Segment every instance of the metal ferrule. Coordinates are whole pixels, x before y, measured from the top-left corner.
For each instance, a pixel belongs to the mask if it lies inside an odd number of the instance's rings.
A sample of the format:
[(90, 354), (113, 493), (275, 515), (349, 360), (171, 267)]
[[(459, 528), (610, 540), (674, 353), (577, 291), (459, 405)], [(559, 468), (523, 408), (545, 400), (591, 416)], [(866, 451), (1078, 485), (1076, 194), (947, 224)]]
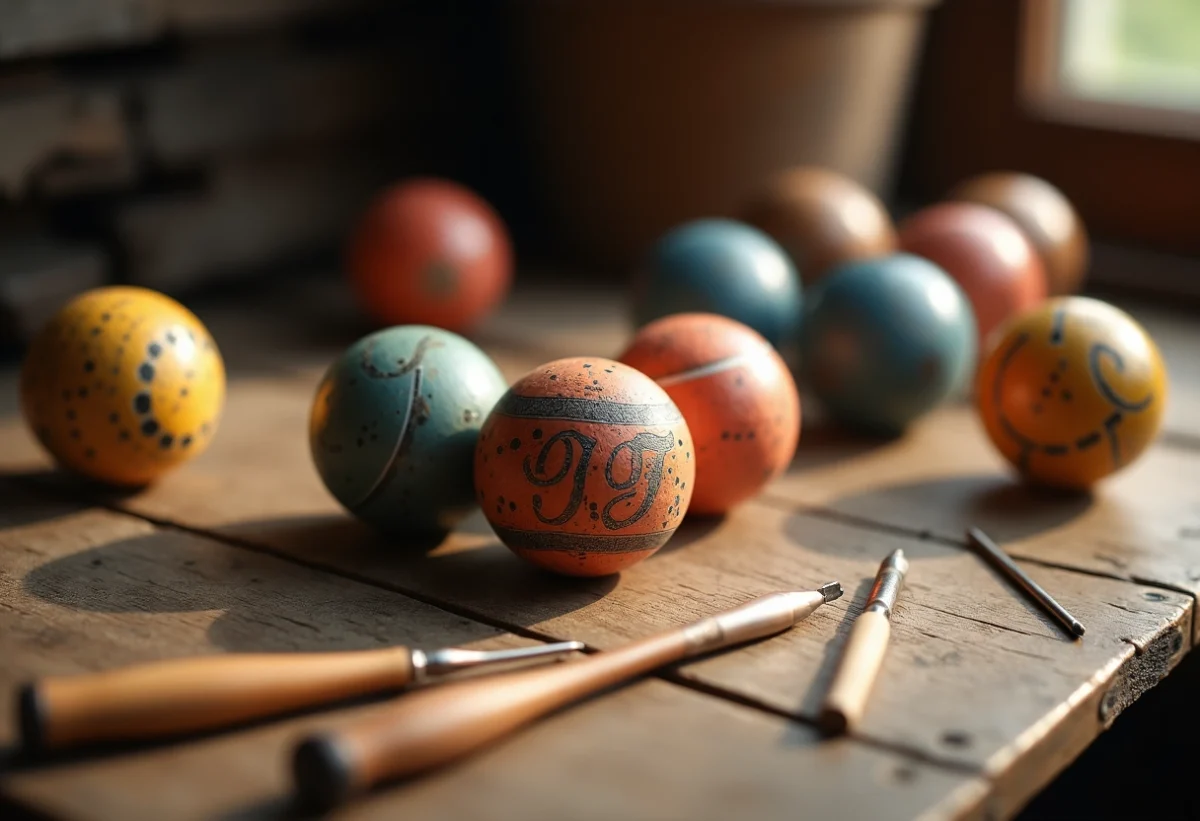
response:
[(864, 610), (883, 613), (889, 619), (904, 581), (908, 568), (908, 563), (902, 551), (898, 549), (888, 556), (881, 565)]
[(585, 645), (577, 641), (563, 642), (519, 648), (491, 651), (479, 651), (456, 648), (445, 648), (428, 652), (413, 648), (410, 653), (414, 684), (422, 684), (433, 678), (452, 672), (473, 667), (534, 659), (545, 660), (571, 652), (584, 649)]
[(689, 655), (695, 655), (781, 632), (808, 616), (820, 606), (839, 597), (842, 592), (841, 586), (834, 581), (812, 591), (779, 593), (761, 597), (734, 609), (703, 620), (683, 629)]

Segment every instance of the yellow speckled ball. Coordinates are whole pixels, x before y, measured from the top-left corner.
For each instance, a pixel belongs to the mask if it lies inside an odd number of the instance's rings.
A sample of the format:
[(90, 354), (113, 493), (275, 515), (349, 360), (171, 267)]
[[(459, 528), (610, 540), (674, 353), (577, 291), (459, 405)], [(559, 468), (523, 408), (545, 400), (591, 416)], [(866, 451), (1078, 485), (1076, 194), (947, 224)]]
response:
[(1156, 345), (1141, 326), (1123, 311), (1098, 300), (1080, 297), (1064, 297), (1051, 300), (1014, 318), (999, 334), (978, 375), (976, 402), (984, 425), (995, 446), (1024, 474), (1039, 483), (1066, 488), (1085, 488), (1135, 460), (1156, 436), (1164, 411), (1168, 387), (1166, 370)]
[(146, 484), (205, 449), (215, 431), (224, 400), (225, 376), (223, 361), (207, 329), (184, 306), (157, 292), (135, 287), (106, 287), (86, 292), (65, 306), (40, 332), (29, 349), (21, 374), (21, 398), (24, 417), (41, 443), (62, 466), (89, 477), (116, 485), (133, 486)]

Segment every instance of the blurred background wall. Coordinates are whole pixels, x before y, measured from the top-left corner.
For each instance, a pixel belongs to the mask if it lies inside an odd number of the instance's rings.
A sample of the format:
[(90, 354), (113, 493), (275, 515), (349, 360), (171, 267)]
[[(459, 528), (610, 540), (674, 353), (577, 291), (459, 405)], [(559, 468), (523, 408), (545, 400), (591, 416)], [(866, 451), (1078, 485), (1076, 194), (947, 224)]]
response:
[[(392, 179), (415, 174), (441, 174), (470, 184), (495, 205), (511, 228), (521, 260), (565, 260), (556, 270), (621, 272), (651, 238), (679, 219), (730, 212), (766, 173), (788, 165), (816, 162), (850, 174), (882, 194), (895, 211), (935, 199), (964, 176), (999, 168), (1026, 170), (1048, 178), (1072, 198), (1096, 237), (1157, 252), (1162, 276), (1132, 278), (1170, 292), (1197, 288), (1190, 257), (1200, 250), (1200, 127), (1149, 118), (1139, 130), (1119, 107), (1107, 120), (1076, 111), (1076, 97), (1054, 97), (1057, 67), (1036, 77), (1040, 49), (1063, 50), (1070, 9), (1107, 7), (1109, 18), (1149, 6), (1136, 0), (797, 0), (793, 2), (682, 2), (678, 0), (511, 0), (507, 2), (315, 0), (0, 0), (0, 336), (20, 337), (68, 294), (105, 280), (135, 282), (179, 295), (220, 283), (303, 269), (337, 272), (343, 236), (372, 194)], [(1131, 262), (1117, 253), (1099, 258), (1099, 281), (1121, 282)], [(1157, 0), (1181, 21), (1189, 21), (1188, 0)], [(1168, 54), (1188, 44), (1157, 43), (1151, 24), (1148, 50)]]

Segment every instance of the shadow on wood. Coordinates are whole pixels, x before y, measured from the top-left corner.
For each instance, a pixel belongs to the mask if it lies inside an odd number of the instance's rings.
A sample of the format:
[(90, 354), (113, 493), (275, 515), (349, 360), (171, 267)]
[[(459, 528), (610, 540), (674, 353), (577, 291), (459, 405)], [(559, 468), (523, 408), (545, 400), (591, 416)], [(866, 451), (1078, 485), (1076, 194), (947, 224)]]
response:
[(215, 529), (220, 537), (270, 552), (307, 565), (387, 588), (443, 606), (449, 600), (470, 615), (486, 619), (492, 611), (525, 613), (522, 626), (530, 626), (592, 604), (616, 587), (618, 577), (574, 578), (555, 575), (519, 559), (500, 543), (478, 510), (453, 532), (444, 536), (415, 537), (406, 544), (380, 534), (348, 516), (320, 515), (240, 523)]
[[(841, 657), (844, 645), (854, 621), (861, 613), (874, 583), (874, 577), (863, 577), (853, 591), (846, 589), (845, 595), (849, 600), (847, 609), (843, 613), (831, 638), (825, 642), (818, 672), (795, 711), (799, 715), (817, 715), (828, 690)], [(783, 744), (791, 746), (805, 746), (811, 743), (813, 727), (796, 722), (788, 725), (788, 730), (784, 733)]]
[[(396, 606), (396, 597), (388, 591), (359, 589), (352, 603), (312, 589), (310, 571), (252, 551), (213, 550), (213, 543), (180, 531), (156, 531), (146, 536), (124, 539), (72, 553), (40, 565), (26, 575), (22, 584), (28, 593), (63, 607), (98, 613), (166, 613), (223, 611), (208, 628), (208, 636), (214, 645), (230, 651), (310, 651), (368, 649), (391, 645), (407, 632), (404, 608)], [(458, 644), (498, 635), (502, 631), (463, 619), (441, 641)], [(274, 602), (268, 619), (259, 612), (263, 600)]]
[[(1070, 493), (1034, 487), (1003, 476), (984, 474), (959, 476), (876, 487), (864, 492), (832, 499), (827, 506), (837, 511), (836, 515), (858, 523), (874, 524), (885, 529), (893, 529), (926, 540), (932, 538), (949, 539), (965, 543), (965, 528), (980, 527), (1000, 543), (1015, 541), (1059, 528), (1085, 513), (1094, 502), (1089, 493)], [(958, 529), (938, 528), (917, 529), (891, 526), (886, 523), (897, 519), (891, 511), (937, 510), (942, 523), (948, 518), (956, 520)], [(923, 555), (919, 544), (913, 544), (911, 554), (918, 558)]]
[(806, 471), (859, 456), (895, 441), (898, 437), (863, 431), (841, 424), (819, 409), (810, 416), (809, 409), (814, 401), (805, 396), (805, 402), (802, 406), (804, 415), (800, 439), (794, 459), (787, 471), (792, 474), (802, 474)]
[(114, 503), (137, 492), (136, 490), (123, 491), (88, 481), (61, 471), (46, 469), (0, 472), (0, 528), (18, 527), (67, 516), (101, 504)]

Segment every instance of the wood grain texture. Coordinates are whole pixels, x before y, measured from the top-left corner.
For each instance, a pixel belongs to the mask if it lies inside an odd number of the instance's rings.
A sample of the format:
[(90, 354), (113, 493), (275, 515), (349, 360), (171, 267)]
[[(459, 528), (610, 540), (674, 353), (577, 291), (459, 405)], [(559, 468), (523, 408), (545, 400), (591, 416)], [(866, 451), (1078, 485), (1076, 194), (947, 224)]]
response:
[(1008, 466), (988, 442), (971, 408), (950, 406), (920, 421), (904, 438), (883, 442), (862, 442), (829, 429), (810, 431), (807, 446), (798, 453), (792, 471), (764, 492), (767, 499), (804, 508), (820, 508), (851, 520), (964, 543), (964, 530), (970, 526), (979, 526), (1015, 557), (1186, 591), (1195, 595), (1200, 586), (1200, 452), (1163, 443), (1151, 447), (1137, 462), (1099, 484), (1090, 495), (1041, 494), (1017, 481)]
[[(388, 544), (343, 514), (319, 484), (303, 444), (307, 416), (308, 378), (284, 377), (241, 381), (231, 392), (225, 426), (206, 455), (153, 488), (115, 503), (144, 517), (168, 519), (299, 561), (454, 606), (480, 617), (558, 638), (578, 638), (602, 649), (704, 616), (757, 595), (840, 579), (851, 593), (782, 637), (683, 667), (682, 677), (814, 722), (850, 625), (883, 555), (901, 546), (913, 564), (893, 625), (893, 639), (858, 737), (980, 772), (994, 779), (996, 807), (1016, 809), (1105, 727), (1097, 706), (1113, 686), (1141, 692), (1168, 671), (1191, 641), (1191, 596), (1030, 564), (1024, 568), (1089, 626), (1085, 642), (1066, 642), (1056, 624), (1017, 596), (968, 550), (939, 541), (892, 534), (793, 511), (789, 500), (749, 503), (724, 520), (688, 523), (661, 554), (615, 578), (570, 582), (544, 575), (514, 558), (495, 538), (479, 515), (441, 544)], [(1138, 654), (1141, 648), (1176, 642), (1172, 653)], [(1107, 719), (1129, 701), (1121, 697)]]
[[(231, 343), (231, 392), (226, 417), (210, 451), (144, 493), (104, 501), (151, 520), (176, 522), (243, 546), (448, 606), (483, 620), (558, 638), (579, 638), (601, 649), (690, 621), (756, 595), (840, 579), (849, 595), (783, 636), (679, 668), (680, 681), (774, 712), (814, 720), (849, 629), (882, 556), (901, 546), (913, 565), (892, 625), (893, 639), (856, 740), (985, 777), (971, 805), (996, 817), (1008, 816), (1077, 754), (1136, 697), (1166, 674), (1193, 642), (1191, 564), (1200, 565), (1188, 542), (1199, 531), (1195, 452), (1167, 438), (1136, 465), (1086, 498), (1035, 497), (1012, 480), (966, 408), (947, 408), (921, 423), (904, 439), (880, 443), (849, 438), (811, 419), (793, 471), (724, 520), (688, 522), (664, 551), (617, 578), (567, 581), (528, 568), (499, 544), (479, 514), (443, 542), (389, 544), (347, 517), (320, 485), (307, 452), (306, 427), (312, 392), (331, 353), (360, 335), (359, 327), (335, 309), (319, 333), (300, 333), (272, 315), (253, 325), (218, 311), (200, 314)], [(510, 380), (555, 355), (614, 353), (626, 339), (615, 300), (587, 299), (602, 318), (573, 321), (560, 298), (545, 296), (515, 303), (485, 327), (479, 337)], [(1019, 597), (961, 544), (966, 524), (980, 525), (1020, 558), (1025, 569), (1086, 624), (1084, 641), (1068, 643), (1054, 623)], [(0, 470), (28, 473), (23, 481), (48, 492), (78, 494), (81, 488), (43, 471), (45, 463), (15, 419), (0, 422)], [(524, 329), (534, 324), (546, 332), (534, 343)], [(540, 793), (527, 801), (553, 801)]]
[[(10, 698), (18, 680), (37, 675), (99, 669), (155, 658), (236, 650), (323, 650), (365, 647), (400, 641), (428, 645), (513, 646), (525, 641), (393, 593), (186, 533), (161, 529), (133, 517), (32, 495), (5, 481), (0, 530), (0, 697)], [(450, 771), (373, 794), (339, 815), (349, 818), (395, 817), (528, 819), (642, 817), (728, 818), (745, 811), (762, 818), (794, 818), (797, 807), (823, 815), (873, 816), (884, 807), (898, 817), (948, 818), (977, 813), (984, 790), (981, 780), (848, 741), (823, 745), (811, 731), (773, 716), (660, 681), (647, 681), (563, 713)], [(0, 772), (0, 794), (51, 816), (77, 819), (272, 818), (292, 816), (286, 761), (298, 737), (388, 708), (383, 702), (164, 745), (118, 748), (37, 765), (23, 761)], [(0, 713), (0, 746), (12, 743), (15, 731), (7, 711)]]

